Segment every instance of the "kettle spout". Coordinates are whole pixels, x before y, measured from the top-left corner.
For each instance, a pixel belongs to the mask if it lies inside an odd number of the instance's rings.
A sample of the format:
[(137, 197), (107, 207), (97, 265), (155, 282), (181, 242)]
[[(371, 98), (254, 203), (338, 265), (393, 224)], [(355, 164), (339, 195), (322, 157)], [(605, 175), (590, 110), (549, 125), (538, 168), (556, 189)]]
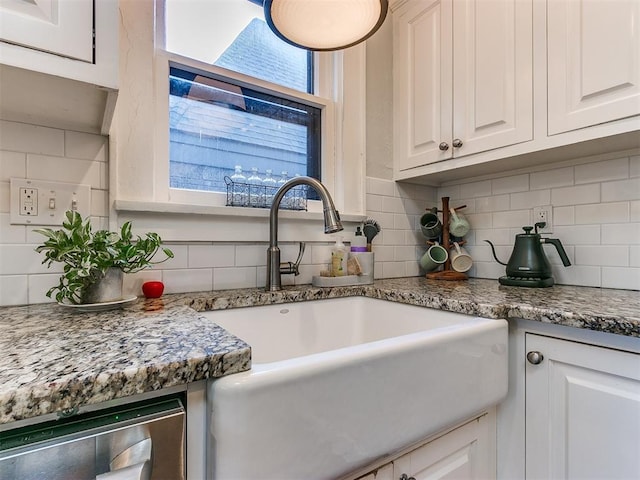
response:
[(546, 238), (542, 240), (545, 243), (549, 243), (554, 245), (565, 267), (571, 266), (571, 263), (564, 249), (562, 244), (559, 239)]
[(506, 266), (508, 264), (499, 260), (497, 257), (494, 246), (492, 242), (488, 240), (483, 240), (486, 242), (491, 246), (492, 253), (494, 257), (495, 260), (499, 263)]

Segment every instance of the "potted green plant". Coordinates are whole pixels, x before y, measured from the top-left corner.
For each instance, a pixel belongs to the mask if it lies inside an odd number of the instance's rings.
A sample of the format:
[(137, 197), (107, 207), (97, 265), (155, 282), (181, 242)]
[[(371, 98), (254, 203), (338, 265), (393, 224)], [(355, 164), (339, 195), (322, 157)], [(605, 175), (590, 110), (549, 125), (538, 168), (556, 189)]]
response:
[[(46, 255), (42, 263), (48, 266), (55, 262), (64, 263), (64, 269), (59, 284), (51, 288), (46, 294), (50, 298), (55, 291), (55, 301), (76, 304), (86, 304), (120, 300), (122, 296), (122, 281), (123, 273), (133, 273), (165, 261), (174, 256), (170, 249), (161, 248), (162, 240), (157, 233), (147, 233), (144, 238), (138, 236), (134, 239), (131, 230), (131, 222), (124, 222), (119, 233), (106, 230), (93, 231), (89, 218), (84, 221), (78, 212), (68, 211), (62, 229), (56, 230), (45, 228), (34, 230), (46, 237), (46, 241), (35, 250)], [(156, 253), (161, 250), (165, 257), (161, 261), (154, 260)]]

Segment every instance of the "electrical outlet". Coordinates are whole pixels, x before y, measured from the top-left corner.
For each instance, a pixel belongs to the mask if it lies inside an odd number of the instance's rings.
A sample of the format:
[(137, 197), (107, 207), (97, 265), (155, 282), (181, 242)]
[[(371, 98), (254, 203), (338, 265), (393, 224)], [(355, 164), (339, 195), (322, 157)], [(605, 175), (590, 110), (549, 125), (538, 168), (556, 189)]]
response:
[(533, 223), (545, 222), (545, 227), (541, 229), (538, 229), (538, 233), (549, 234), (553, 233), (553, 213), (552, 206), (539, 206), (533, 208)]
[(35, 225), (60, 226), (64, 222), (66, 210), (76, 210), (84, 217), (89, 216), (91, 207), (91, 185), (83, 185), (18, 178), (10, 178), (10, 224), (15, 225)]
[(25, 187), (20, 187), (19, 192), (19, 216), (38, 216), (38, 189)]

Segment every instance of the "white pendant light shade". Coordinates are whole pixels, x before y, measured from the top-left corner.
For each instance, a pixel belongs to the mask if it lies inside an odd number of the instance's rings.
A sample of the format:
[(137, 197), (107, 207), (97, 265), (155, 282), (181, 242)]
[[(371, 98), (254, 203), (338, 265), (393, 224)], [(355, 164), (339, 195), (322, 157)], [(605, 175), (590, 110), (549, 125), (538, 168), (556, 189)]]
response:
[(382, 24), (386, 16), (388, 5), (387, 0), (264, 0), (265, 19), (275, 34), (288, 43), (304, 49), (320, 51), (336, 50), (352, 46), (363, 41), (375, 32)]

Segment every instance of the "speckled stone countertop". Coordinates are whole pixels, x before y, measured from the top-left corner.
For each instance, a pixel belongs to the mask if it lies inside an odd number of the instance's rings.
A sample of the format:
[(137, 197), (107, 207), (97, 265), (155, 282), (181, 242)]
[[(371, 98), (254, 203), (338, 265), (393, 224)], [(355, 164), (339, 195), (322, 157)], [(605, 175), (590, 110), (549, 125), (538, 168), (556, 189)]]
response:
[(550, 288), (530, 288), (502, 286), (496, 280), (472, 279), (465, 281), (447, 281), (429, 280), (422, 277), (410, 277), (394, 279), (378, 280), (372, 285), (324, 288), (310, 286), (288, 287), (278, 292), (266, 292), (260, 289), (244, 289), (172, 295), (170, 301), (188, 305), (198, 311), (262, 305), (358, 295), (490, 318), (519, 318), (628, 336), (640, 337), (640, 292), (636, 291), (556, 285)]
[(286, 288), (278, 292), (266, 292), (262, 289), (245, 289), (166, 295), (160, 300), (140, 300), (134, 305), (110, 312), (76, 313), (54, 304), (0, 308), (0, 414), (0, 424), (62, 410), (238, 372), (250, 368), (250, 349), (245, 343), (205, 320), (196, 312), (203, 311), (360, 295), (490, 318), (520, 318), (640, 338), (640, 292), (620, 290), (565, 286), (537, 289), (500, 286), (496, 280), (472, 279), (461, 282), (428, 280), (421, 277), (378, 280), (372, 285), (345, 287), (319, 288), (306, 285)]
[(136, 304), (122, 309), (104, 312), (81, 313), (53, 304), (0, 308), (0, 424), (6, 423), (160, 389), (247, 370), (250, 366), (250, 349), (247, 344), (205, 319), (192, 309), (182, 305), (164, 306), (160, 300), (139, 300)]

